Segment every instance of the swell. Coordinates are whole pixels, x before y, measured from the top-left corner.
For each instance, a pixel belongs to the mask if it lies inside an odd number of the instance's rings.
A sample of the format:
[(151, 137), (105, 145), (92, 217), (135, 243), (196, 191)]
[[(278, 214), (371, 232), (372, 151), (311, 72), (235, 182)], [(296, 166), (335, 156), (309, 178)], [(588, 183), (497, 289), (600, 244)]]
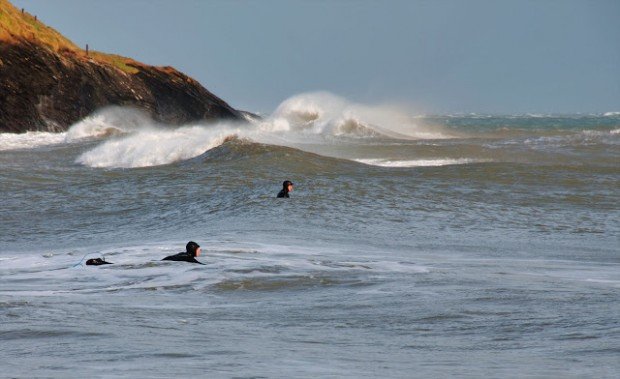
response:
[(304, 174), (314, 174), (331, 171), (336, 172), (359, 171), (363, 169), (363, 165), (354, 161), (317, 154), (290, 147), (257, 143), (249, 140), (234, 137), (228, 138), (224, 143), (210, 150), (193, 160), (211, 165), (220, 167), (229, 164), (235, 167), (273, 167), (279, 170)]
[(253, 142), (231, 145), (208, 156), (211, 161), (223, 160), (227, 161), (255, 155), (259, 149), (267, 155), (279, 156), (271, 164), (289, 163), (296, 160), (301, 165), (306, 157), (294, 154), (289, 150), (277, 150), (276, 147), (297, 149), (327, 157), (350, 160), (373, 166), (396, 168), (476, 164), (498, 162), (555, 165), (612, 166), (619, 159), (620, 131), (620, 115), (539, 116), (535, 115), (511, 116), (434, 116), (414, 117), (396, 106), (356, 104), (328, 93), (320, 92), (299, 95), (286, 100), (268, 118), (248, 117), (241, 122), (192, 123), (177, 128), (157, 123), (142, 113), (131, 109), (115, 107), (104, 109), (75, 124), (65, 134), (31, 133), (23, 135), (0, 135), (0, 150), (18, 150), (57, 144), (89, 145), (74, 159), (77, 164), (95, 168), (132, 168), (160, 166), (195, 159), (233, 139)]
[[(556, 128), (557, 119), (549, 121), (550, 125), (540, 124), (528, 119), (532, 126), (524, 129), (517, 126), (504, 126), (496, 119), (493, 127), (460, 125), (456, 127), (438, 125), (411, 126), (400, 123), (400, 130), (385, 114), (384, 110), (373, 110), (375, 118), (382, 115), (385, 119), (381, 126), (371, 123), (381, 121), (357, 110), (355, 114), (348, 108), (339, 108), (331, 114), (322, 108), (306, 104), (302, 107), (295, 101), (292, 105), (285, 102), (270, 118), (243, 123), (222, 123), (206, 125), (196, 124), (173, 129), (151, 124), (129, 123), (119, 135), (115, 123), (101, 122), (95, 127), (90, 123), (83, 123), (70, 131), (68, 135), (80, 135), (80, 130), (89, 129), (98, 136), (107, 135), (102, 143), (78, 157), (77, 162), (91, 167), (110, 168), (130, 168), (162, 165), (196, 158), (234, 138), (264, 145), (292, 148), (325, 156), (350, 160), (381, 167), (410, 167), (473, 164), (491, 162), (512, 162), (536, 164), (585, 165), (593, 164), (613, 165), (618, 156), (617, 147), (620, 143), (619, 128), (611, 124), (584, 129), (569, 117), (566, 128)], [(235, 147), (235, 158), (251, 155), (258, 146), (246, 143)]]

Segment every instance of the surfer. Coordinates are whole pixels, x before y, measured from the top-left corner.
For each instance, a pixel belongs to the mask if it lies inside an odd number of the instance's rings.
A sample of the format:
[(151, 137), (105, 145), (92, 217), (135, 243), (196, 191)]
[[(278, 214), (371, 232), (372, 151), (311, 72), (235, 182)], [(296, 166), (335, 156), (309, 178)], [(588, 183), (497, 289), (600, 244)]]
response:
[(105, 261), (105, 258), (91, 258), (93, 259), (89, 259), (86, 261), (86, 265), (92, 265), (96, 266), (108, 264), (112, 264), (112, 262), (109, 262)]
[(163, 258), (162, 260), (175, 261), (182, 261), (194, 263), (203, 264), (195, 259), (196, 257), (200, 256), (201, 250), (200, 246), (195, 242), (191, 241), (187, 243), (185, 252), (180, 252), (180, 253)]
[(290, 197), (289, 194), (293, 189), (294, 184), (291, 181), (287, 180), (283, 182), (283, 189), (278, 193), (277, 198), (288, 198)]

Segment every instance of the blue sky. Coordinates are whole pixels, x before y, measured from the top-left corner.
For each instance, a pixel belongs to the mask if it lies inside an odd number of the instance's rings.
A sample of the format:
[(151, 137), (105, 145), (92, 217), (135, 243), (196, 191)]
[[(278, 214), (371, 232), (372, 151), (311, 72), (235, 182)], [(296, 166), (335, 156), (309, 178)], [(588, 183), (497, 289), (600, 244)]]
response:
[(313, 91), (328, 91), (356, 102), (376, 104), (393, 103), (406, 106), (414, 113), (564, 113), (620, 111), (620, 0), (537, 0), (315, 1), (97, 0), (12, 0), (15, 6), (25, 8), (81, 46), (89, 44), (92, 49), (128, 56), (152, 65), (171, 65), (191, 76), (235, 107), (268, 114), (283, 100), (296, 94)]

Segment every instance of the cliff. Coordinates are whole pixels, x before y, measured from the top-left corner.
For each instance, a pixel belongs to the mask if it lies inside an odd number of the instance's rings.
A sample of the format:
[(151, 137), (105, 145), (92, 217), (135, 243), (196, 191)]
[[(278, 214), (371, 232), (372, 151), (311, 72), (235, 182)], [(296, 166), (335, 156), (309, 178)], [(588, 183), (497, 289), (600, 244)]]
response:
[(35, 17), (14, 7), (6, 0), (0, 0), (0, 132), (51, 131), (56, 132), (65, 130), (72, 124), (98, 109), (110, 105), (128, 106), (144, 110), (156, 120), (169, 124), (179, 124), (197, 120), (242, 119), (243, 115), (206, 89), (196, 81), (171, 67), (158, 67), (146, 65), (128, 58), (98, 52), (82, 50), (55, 30), (43, 24)]

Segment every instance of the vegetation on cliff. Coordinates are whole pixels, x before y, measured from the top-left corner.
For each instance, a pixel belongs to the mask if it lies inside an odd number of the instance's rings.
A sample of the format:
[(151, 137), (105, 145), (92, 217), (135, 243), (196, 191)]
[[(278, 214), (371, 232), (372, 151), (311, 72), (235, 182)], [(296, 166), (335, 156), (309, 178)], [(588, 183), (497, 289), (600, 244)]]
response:
[(155, 119), (167, 123), (178, 124), (196, 120), (227, 118), (242, 118), (241, 113), (207, 90), (196, 81), (171, 67), (150, 66), (122, 56), (82, 49), (58, 32), (24, 10), (17, 9), (7, 0), (0, 0), (0, 131), (19, 132), (31, 130), (61, 131), (99, 108), (111, 105), (129, 106), (145, 110)]

